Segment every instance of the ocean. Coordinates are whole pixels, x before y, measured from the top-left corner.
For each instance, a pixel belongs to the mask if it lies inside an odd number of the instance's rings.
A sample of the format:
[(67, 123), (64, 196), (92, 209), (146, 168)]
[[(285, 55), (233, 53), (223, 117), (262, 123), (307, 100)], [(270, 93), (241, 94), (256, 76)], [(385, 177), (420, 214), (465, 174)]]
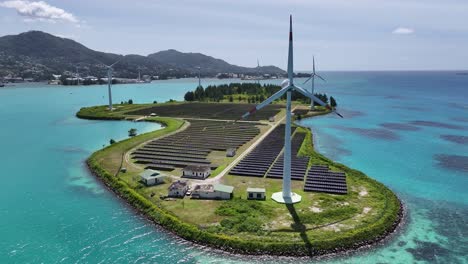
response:
[[(468, 245), (468, 121), (468, 76), (449, 72), (323, 72), (327, 82), (317, 82), (316, 91), (333, 95), (337, 100), (343, 119), (330, 115), (300, 121), (301, 125), (311, 127), (314, 133), (316, 150), (328, 157), (365, 173), (390, 187), (403, 201), (408, 213), (407, 220), (402, 229), (382, 245), (341, 256), (318, 259), (237, 256), (201, 247), (177, 238), (144, 219), (97, 181), (86, 169), (84, 161), (93, 152), (108, 144), (110, 139), (125, 139), (130, 128), (135, 128), (141, 133), (161, 128), (158, 124), (117, 121), (92, 121), (76, 119), (75, 114), (82, 106), (102, 105), (107, 103), (107, 86), (76, 86), (66, 87), (32, 83), (0, 88), (0, 164), (0, 263), (260, 263), (266, 261), (280, 263), (414, 263), (467, 263)], [(157, 81), (149, 84), (115, 85), (113, 89), (114, 102), (118, 103), (131, 99), (136, 103), (164, 102), (170, 99), (182, 100), (186, 91), (192, 90), (199, 84), (197, 79)], [(202, 85), (236, 82), (240, 80), (211, 80), (203, 80)], [(280, 83), (280, 79), (266, 82)]]

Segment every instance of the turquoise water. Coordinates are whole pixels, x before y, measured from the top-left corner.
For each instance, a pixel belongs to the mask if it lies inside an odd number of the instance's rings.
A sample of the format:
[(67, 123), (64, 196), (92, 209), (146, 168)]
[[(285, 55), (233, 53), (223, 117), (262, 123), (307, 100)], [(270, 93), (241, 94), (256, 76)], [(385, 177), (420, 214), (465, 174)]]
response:
[[(0, 263), (58, 263), (158, 263), (295, 262), (312, 262), (307, 259), (301, 259), (235, 256), (209, 250), (175, 238), (138, 215), (95, 180), (84, 167), (84, 160), (94, 151), (107, 144), (111, 138), (126, 139), (129, 128), (136, 127), (140, 133), (161, 128), (156, 124), (109, 121), (90, 121), (77, 119), (73, 116), (80, 107), (106, 103), (106, 88), (102, 86), (72, 87), (58, 87), (39, 84), (25, 84), (0, 89), (0, 121), (3, 125), (0, 131), (0, 174), (3, 190), (0, 194)], [(336, 97), (345, 119), (329, 116), (301, 121), (303, 125), (311, 126), (316, 134), (316, 146), (320, 152), (335, 160), (362, 171), (384, 183), (398, 193), (409, 210), (408, 224), (395, 237), (381, 246), (349, 255), (320, 260), (332, 263), (408, 263), (412, 262), (445, 263), (468, 263), (464, 257), (468, 251), (468, 194), (465, 189), (468, 184), (468, 165), (464, 157), (468, 156), (468, 77), (449, 72), (411, 73), (326, 73), (327, 83), (318, 85), (317, 91), (326, 91)], [(114, 86), (114, 102), (132, 99), (136, 103), (182, 99), (185, 92), (197, 86), (197, 79), (154, 82), (150, 84)], [(224, 83), (230, 80), (208, 80), (209, 83)]]

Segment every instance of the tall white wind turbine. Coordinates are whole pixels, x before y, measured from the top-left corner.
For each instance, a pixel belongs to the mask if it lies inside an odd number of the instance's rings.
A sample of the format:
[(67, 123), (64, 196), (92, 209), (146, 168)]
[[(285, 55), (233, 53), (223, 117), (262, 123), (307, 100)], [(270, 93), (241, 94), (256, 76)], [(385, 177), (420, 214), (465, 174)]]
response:
[(273, 193), (272, 198), (276, 202), (289, 204), (296, 203), (301, 201), (301, 196), (291, 191), (291, 95), (292, 91), (296, 91), (300, 93), (321, 105), (326, 107), (331, 110), (336, 114), (342, 117), (339, 113), (334, 110), (318, 98), (304, 89), (294, 84), (293, 59), (293, 45), (292, 22), (292, 16), (290, 16), (289, 48), (288, 55), (288, 79), (282, 81), (281, 90), (277, 92), (242, 116), (244, 120), (250, 115), (268, 105), (285, 94), (287, 95), (286, 110), (285, 139), (284, 146), (284, 160), (283, 183), (282, 192)]
[(111, 111), (113, 110), (112, 97), (112, 93), (111, 89), (112, 83), (112, 78), (113, 66), (119, 62), (121, 60), (119, 60), (110, 65), (105, 65), (107, 68), (108, 87), (108, 91), (109, 105), (109, 110)]
[[(303, 84), (307, 83), (310, 79), (311, 81), (311, 93), (314, 94), (314, 90), (315, 86), (314, 87), (315, 81), (315, 77), (317, 77), (324, 81), (326, 80), (320, 76), (321, 75), (316, 74), (315, 67), (315, 59), (313, 55), (313, 71), (311, 75)], [(314, 110), (314, 102), (315, 101), (311, 100), (311, 107), (310, 105), (311, 110)]]

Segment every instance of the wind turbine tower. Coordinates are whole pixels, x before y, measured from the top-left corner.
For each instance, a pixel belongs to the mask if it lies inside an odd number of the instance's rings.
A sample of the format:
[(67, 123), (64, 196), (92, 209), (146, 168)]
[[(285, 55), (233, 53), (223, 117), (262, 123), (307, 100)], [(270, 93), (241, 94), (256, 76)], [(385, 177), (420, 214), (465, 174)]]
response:
[[(315, 59), (313, 55), (313, 71), (311, 75), (303, 84), (307, 83), (310, 79), (311, 83), (311, 93), (314, 94), (314, 90), (315, 86), (314, 87), (315, 81), (315, 77), (317, 77), (321, 79), (323, 81), (325, 81), (325, 79), (320, 76), (321, 75), (316, 74), (315, 67)], [(311, 100), (311, 104), (310, 109), (313, 110), (314, 110), (314, 102), (315, 101)]]
[(341, 117), (341, 115), (315, 96), (304, 89), (294, 84), (293, 59), (293, 45), (292, 22), (292, 16), (290, 16), (289, 46), (288, 55), (288, 79), (284, 80), (281, 85), (281, 90), (277, 92), (242, 116), (243, 120), (252, 114), (280, 98), (286, 93), (287, 97), (286, 108), (286, 115), (284, 151), (283, 180), (282, 192), (277, 192), (272, 195), (272, 199), (279, 203), (291, 204), (301, 202), (301, 196), (291, 191), (291, 95), (292, 91), (296, 91), (300, 93), (321, 105), (326, 107)]
[(198, 81), (198, 87), (201, 87), (201, 67), (197, 67), (198, 69), (198, 79), (199, 83)]
[(120, 61), (117, 61), (110, 65), (104, 65), (107, 67), (107, 71), (108, 87), (108, 91), (109, 107), (108, 105), (109, 111), (111, 111), (113, 110), (112, 97), (112, 93), (111, 89), (112, 85), (112, 80), (113, 66), (119, 62)]

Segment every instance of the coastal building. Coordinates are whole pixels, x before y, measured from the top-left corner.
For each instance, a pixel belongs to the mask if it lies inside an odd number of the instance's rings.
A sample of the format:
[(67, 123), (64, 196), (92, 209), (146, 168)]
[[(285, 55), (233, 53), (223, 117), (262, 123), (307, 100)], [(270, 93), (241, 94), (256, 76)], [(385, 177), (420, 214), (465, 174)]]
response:
[(166, 176), (160, 172), (155, 170), (148, 169), (139, 174), (141, 180), (145, 185), (150, 186), (158, 184), (163, 183)]
[(185, 196), (189, 188), (188, 182), (184, 181), (177, 180), (170, 185), (168, 189), (168, 196), (171, 197), (179, 197), (181, 198)]
[(203, 199), (230, 200), (233, 196), (233, 192), (234, 188), (235, 187), (226, 185), (220, 184), (207, 184), (203, 185), (196, 185), (192, 193), (192, 198)]
[(197, 165), (188, 165), (190, 166), (186, 166), (183, 170), (183, 175), (181, 176), (185, 178), (202, 179), (206, 179), (211, 173), (211, 169), (209, 166)]
[(228, 148), (226, 152), (226, 156), (229, 157), (234, 157), (236, 154), (236, 148)]
[(250, 200), (265, 200), (266, 198), (266, 194), (265, 196), (266, 191), (265, 188), (249, 188), (251, 187), (247, 188), (247, 198)]

